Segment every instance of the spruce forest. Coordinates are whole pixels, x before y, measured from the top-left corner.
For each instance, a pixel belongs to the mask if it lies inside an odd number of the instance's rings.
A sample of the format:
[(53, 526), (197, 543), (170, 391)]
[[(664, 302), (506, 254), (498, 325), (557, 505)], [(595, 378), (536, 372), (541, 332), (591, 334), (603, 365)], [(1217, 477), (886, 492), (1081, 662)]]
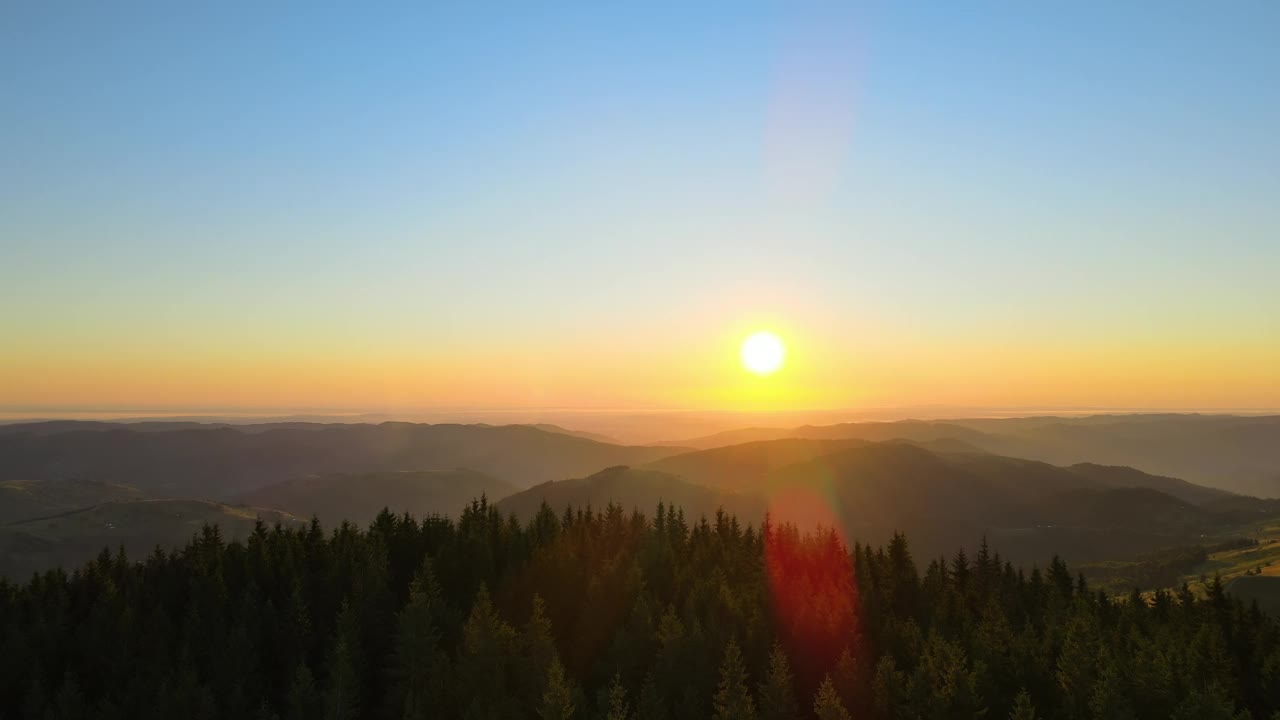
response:
[(366, 530), (347, 523), (327, 531), (317, 520), (300, 529), (260, 523), (245, 542), (226, 542), (212, 525), (180, 551), (135, 558), (108, 551), (77, 571), (46, 571), (21, 584), (0, 583), (0, 717), (30, 720), (217, 718), (304, 719), (538, 718), (542, 720), (919, 719), (1271, 720), (1280, 706), (1280, 627), (1270, 616), (1230, 598), (1216, 581), (1202, 597), (1186, 589), (1113, 597), (1092, 587), (1055, 557), (1040, 567), (1014, 568), (983, 542), (972, 552), (937, 558), (913, 558), (908, 537), (895, 534), (884, 546), (848, 541), (832, 530), (744, 524), (726, 513), (695, 520), (661, 503), (652, 516), (620, 507), (542, 510), (528, 519), (505, 516), (482, 497), (457, 518), (397, 516), (384, 511)]

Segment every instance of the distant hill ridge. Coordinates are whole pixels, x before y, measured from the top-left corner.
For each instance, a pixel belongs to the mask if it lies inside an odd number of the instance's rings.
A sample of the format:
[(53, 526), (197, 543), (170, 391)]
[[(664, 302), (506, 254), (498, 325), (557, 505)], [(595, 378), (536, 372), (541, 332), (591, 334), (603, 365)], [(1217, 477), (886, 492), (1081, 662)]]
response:
[(259, 520), (271, 525), (275, 523), (300, 524), (304, 521), (287, 513), (261, 508), (238, 508), (203, 500), (147, 499), (130, 501), (111, 501), (56, 516), (0, 526), (0, 577), (24, 578), (32, 573), (54, 567), (76, 567), (105, 550), (113, 553), (122, 547), (133, 559), (142, 559), (158, 547), (169, 550), (183, 545), (207, 525), (216, 526), (226, 541), (246, 538)]
[(514, 513), (517, 517), (532, 518), (544, 502), (558, 513), (567, 508), (591, 507), (599, 511), (612, 503), (629, 512), (638, 510), (651, 517), (658, 502), (681, 508), (691, 520), (703, 515), (710, 516), (720, 509), (733, 513), (747, 522), (759, 523), (766, 510), (764, 498), (754, 493), (739, 493), (691, 483), (666, 472), (619, 466), (604, 469), (587, 477), (544, 483), (499, 500), (497, 506), (505, 514)]
[(1185, 480), (1231, 492), (1267, 498), (1280, 497), (1280, 415), (1249, 416), (1190, 414), (1130, 414), (1074, 417), (1041, 417), (954, 419), (935, 421), (864, 422), (787, 428), (749, 428), (659, 444), (706, 449), (755, 441), (787, 438), (937, 441), (960, 441), (985, 452), (1064, 465), (1084, 463), (1135, 468), (1146, 473)]
[(525, 425), (488, 426), (445, 424), (384, 423), (377, 425), (311, 425), (262, 428), (257, 426), (212, 426), (164, 428), (162, 422), (141, 430), (107, 424), (59, 422), (6, 426), (0, 436), (0, 480), (43, 480), (73, 477), (129, 484), (157, 495), (232, 498), (257, 488), (312, 474), (469, 469), (489, 475), (521, 488), (549, 480), (586, 475), (601, 468), (621, 464), (643, 464), (681, 449), (615, 445)]
[(516, 492), (517, 488), (509, 483), (472, 470), (459, 469), (447, 471), (397, 471), (374, 473), (350, 473), (319, 475), (297, 478), (255, 490), (237, 498), (237, 502), (251, 506), (275, 508), (303, 517), (316, 516), (330, 527), (346, 520), (362, 525), (371, 521), (385, 507), (398, 514), (407, 512), (418, 518), (436, 514), (452, 516), (470, 500), (483, 495), (495, 500)]
[(0, 525), (33, 519), (58, 515), (108, 502), (144, 499), (145, 494), (136, 488), (120, 484), (78, 479), (66, 479), (50, 481), (12, 481), (0, 482)]
[[(854, 538), (882, 537), (900, 529), (914, 534), (925, 550), (968, 543), (985, 534), (1011, 558), (1040, 557), (1057, 552), (1075, 559), (1105, 559), (1185, 544), (1207, 533), (1223, 533), (1275, 510), (1274, 504), (1127, 467), (1084, 462), (1063, 466), (1001, 454), (988, 434), (943, 423), (905, 422), (798, 429), (821, 437), (784, 437), (705, 449), (620, 446), (528, 425), (318, 425), (260, 428), (153, 424), (142, 430), (95, 424), (60, 423), (0, 432), (0, 479), (0, 500), (12, 526), (9, 549), (26, 548), (33, 558), (52, 557), (62, 547), (115, 538), (120, 533), (41, 536), (34, 520), (89, 507), (122, 509), (148, 498), (212, 498), (266, 509), (282, 517), (319, 517), (330, 526), (345, 519), (364, 525), (385, 506), (395, 513), (454, 515), (473, 498), (487, 495), (504, 512), (528, 518), (546, 501), (558, 514), (566, 507), (605, 507), (609, 502), (650, 513), (659, 501), (682, 507), (691, 519), (723, 508), (757, 525), (768, 511), (776, 520), (836, 525)], [(258, 511), (213, 504), (210, 519), (244, 524)], [(133, 519), (140, 534), (166, 537), (167, 515), (156, 516), (154, 533), (145, 512)], [(837, 437), (853, 428), (866, 437)], [(1058, 428), (1051, 422), (1019, 428)]]

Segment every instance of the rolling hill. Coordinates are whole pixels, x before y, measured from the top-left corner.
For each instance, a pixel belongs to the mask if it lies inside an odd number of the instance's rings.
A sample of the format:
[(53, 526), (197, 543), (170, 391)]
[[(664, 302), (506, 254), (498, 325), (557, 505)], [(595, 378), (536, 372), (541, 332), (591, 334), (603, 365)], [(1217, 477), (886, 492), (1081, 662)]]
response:
[(776, 470), (818, 457), (829, 455), (841, 450), (867, 444), (862, 440), (821, 440), (798, 438), (755, 441), (674, 455), (647, 464), (648, 469), (674, 474), (694, 483), (712, 487), (748, 491), (757, 490), (768, 475)]
[(606, 469), (583, 478), (544, 483), (499, 500), (497, 506), (504, 513), (514, 513), (523, 520), (531, 518), (537, 513), (544, 501), (558, 514), (568, 507), (576, 508), (589, 506), (599, 511), (612, 502), (628, 512), (636, 508), (651, 518), (658, 502), (679, 506), (691, 522), (702, 515), (711, 516), (719, 509), (736, 514), (741, 522), (759, 524), (765, 513), (765, 504), (759, 495), (715, 489), (690, 483), (665, 472), (620, 466)]
[(792, 428), (749, 428), (722, 432), (706, 436), (683, 440), (658, 443), (659, 445), (701, 449), (709, 449), (751, 442), (789, 438), (839, 440), (856, 439), (875, 442), (902, 440), (925, 442), (944, 440), (955, 440), (971, 442), (975, 447), (983, 447), (979, 442), (985, 433), (946, 422), (929, 422), (914, 420), (905, 420), (896, 422), (871, 422), (843, 423), (831, 425), (809, 425)]
[[(302, 517), (319, 516), (328, 526), (346, 519), (365, 524), (385, 506), (398, 513), (455, 515), (470, 500), (485, 493), (503, 511), (529, 518), (545, 499), (557, 513), (569, 505), (602, 507), (611, 501), (650, 513), (659, 500), (680, 505), (691, 518), (723, 508), (757, 524), (767, 510), (776, 520), (840, 526), (853, 539), (883, 538), (896, 530), (908, 531), (925, 550), (974, 544), (984, 533), (1010, 557), (1039, 561), (1056, 551), (1071, 559), (1117, 558), (1185, 544), (1203, 533), (1221, 533), (1275, 511), (1274, 504), (1130, 468), (1081, 462), (1067, 467), (994, 453), (990, 432), (948, 423), (869, 423), (797, 428), (786, 437), (692, 451), (677, 447), (627, 447), (533, 426), (422, 425), (403, 423), (336, 425), (293, 423), (243, 427), (148, 424), (146, 429), (66, 422), (0, 433), (0, 476), (21, 476), (21, 482), (0, 483), (0, 498), (11, 494), (10, 521), (148, 493), (152, 497), (213, 497)], [(1023, 432), (1055, 424), (1009, 424)], [(38, 556), (40, 542), (26, 539)]]
[(136, 488), (124, 485), (88, 480), (67, 479), (46, 481), (12, 481), (0, 482), (0, 525), (56, 515), (109, 502), (118, 502), (144, 499), (144, 494)]
[(130, 557), (140, 559), (158, 547), (169, 549), (183, 546), (206, 524), (217, 525), (225, 541), (244, 538), (251, 532), (259, 518), (268, 523), (302, 523), (300, 519), (278, 511), (255, 508), (239, 508), (199, 500), (140, 500), (125, 502), (110, 502), (60, 515), (0, 527), (0, 576), (21, 580), (32, 573), (54, 567), (75, 568), (107, 548), (114, 552), (122, 546)]
[(976, 444), (992, 452), (1036, 459), (1057, 464), (1092, 463), (1134, 467), (1145, 472), (1182, 478), (1199, 484), (1258, 497), (1280, 497), (1280, 416), (1184, 415), (1163, 414), (1159, 415), (1112, 415), (1075, 418), (1019, 418), (995, 421), (969, 420), (951, 422), (983, 434)]
[(95, 423), (82, 430), (77, 423), (62, 422), (55, 433), (44, 423), (24, 432), (23, 426), (8, 426), (0, 436), (0, 480), (46, 480), (73, 477), (132, 485), (156, 496), (228, 499), (261, 487), (308, 475), (337, 473), (468, 469), (484, 473), (518, 487), (583, 475), (617, 464), (643, 464), (680, 451), (680, 449), (615, 445), (527, 426), (428, 425), (407, 423), (261, 428), (253, 426), (222, 426), (141, 431)]
[[(658, 498), (683, 504), (691, 514), (707, 513), (722, 505), (739, 512), (743, 521), (755, 522), (765, 509), (775, 521), (840, 527), (850, 539), (873, 539), (905, 530), (925, 552), (960, 545), (973, 546), (984, 534), (1009, 558), (1040, 562), (1055, 552), (1072, 559), (1123, 557), (1187, 544), (1206, 532), (1218, 532), (1241, 522), (1249, 509), (1260, 509), (1267, 503), (1128, 469), (1087, 465), (1065, 468), (1034, 461), (977, 453), (932, 452), (916, 443), (788, 438), (691, 452), (660, 459), (640, 469), (616, 468), (585, 478), (535, 487), (499, 502), (500, 509), (529, 517), (544, 499), (558, 512), (566, 505), (602, 505), (610, 500), (650, 513)], [(1215, 507), (1230, 498), (1229, 506)]]
[[(1013, 498), (1084, 488), (1119, 488), (1138, 487), (1155, 489), (1185, 501), (1198, 504), (1233, 497), (1230, 493), (1189, 483), (1175, 478), (1149, 475), (1131, 468), (1081, 464), (1065, 468), (1041, 462), (968, 451), (968, 444), (962, 441), (933, 440), (923, 442), (892, 440), (881, 444), (915, 447), (936, 457), (945, 465), (977, 475), (992, 485), (992, 489)], [(747, 491), (758, 490), (770, 474), (791, 465), (825, 457), (841, 451), (877, 445), (861, 439), (834, 440), (787, 438), (778, 440), (753, 442), (674, 455), (650, 463), (647, 468), (675, 474), (697, 484)], [(868, 449), (866, 453), (890, 455), (893, 451)]]
[(1215, 489), (1267, 498), (1280, 497), (1280, 416), (1255, 416), (1176, 414), (1136, 414), (1074, 417), (1043, 417), (958, 419), (941, 421), (866, 422), (787, 428), (750, 428), (666, 443), (703, 450), (748, 442), (786, 438), (939, 441), (959, 441), (988, 453), (1037, 460), (1058, 465), (1092, 464), (1129, 467), (1154, 475), (1182, 479)]
[(1042, 560), (1055, 551), (1072, 558), (1120, 557), (1186, 543), (1205, 531), (1218, 530), (1246, 519), (1248, 510), (1260, 509), (1268, 503), (1130, 469), (1085, 465), (1063, 468), (1035, 461), (972, 452), (932, 452), (916, 442), (880, 442), (787, 438), (691, 452), (655, 461), (646, 467), (677, 475), (690, 482), (762, 497), (776, 521), (839, 526), (854, 539), (880, 538), (897, 530), (907, 531), (925, 549), (972, 544), (985, 533), (1010, 557)]
[(783, 520), (812, 511), (813, 503), (790, 501), (802, 510), (792, 514), (782, 499), (804, 490), (827, 506), (848, 534), (858, 538), (875, 538), (897, 530), (909, 533), (924, 551), (972, 544), (983, 534), (1008, 558), (1039, 562), (1054, 552), (1072, 559), (1116, 558), (1182, 544), (1201, 533), (1227, 525), (1232, 520), (1155, 489), (1111, 488), (1070, 470), (1017, 459), (967, 455), (946, 457), (906, 444), (884, 443), (857, 447), (773, 472), (765, 482), (776, 515)]
[(238, 498), (237, 502), (252, 506), (273, 508), (301, 517), (317, 516), (327, 527), (348, 520), (363, 525), (372, 520), (385, 507), (397, 515), (407, 512), (419, 518), (434, 514), (455, 516), (467, 502), (484, 494), (493, 500), (509, 495), (518, 489), (508, 483), (475, 471), (454, 470), (450, 471), (399, 471), (375, 473), (335, 474), (301, 477), (255, 490)]

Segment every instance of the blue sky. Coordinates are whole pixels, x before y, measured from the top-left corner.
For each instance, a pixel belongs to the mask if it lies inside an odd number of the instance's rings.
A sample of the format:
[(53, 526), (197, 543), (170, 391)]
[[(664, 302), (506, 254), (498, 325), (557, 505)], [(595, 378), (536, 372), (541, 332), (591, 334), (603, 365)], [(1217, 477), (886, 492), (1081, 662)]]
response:
[[(64, 402), (58, 378), (100, 368), (103, 384), (158, 362), (190, 368), (175, 405), (218, 393), (250, 405), (256, 391), (201, 366), (207, 358), (272, 359), (281, 369), (319, 355), (347, 360), (308, 392), (374, 363), (508, 355), (531, 368), (532, 396), (516, 388), (483, 401), (518, 404), (551, 393), (568, 405), (636, 401), (572, 385), (564, 357), (626, 348), (664, 368), (700, 351), (707, 338), (758, 322), (783, 328), (825, 356), (805, 395), (819, 397), (847, 372), (874, 375), (876, 401), (924, 401), (926, 389), (965, 382), (972, 372), (895, 386), (885, 368), (952, 352), (980, 363), (971, 343), (1032, 359), (1065, 348), (1090, 348), (1089, 363), (1176, 356), (1182, 377), (1202, 388), (1180, 400), (1213, 404), (1213, 378), (1243, 372), (1252, 383), (1219, 400), (1280, 403), (1280, 377), (1202, 354), (1204, 345), (1263, 361), (1280, 359), (1280, 140), (1280, 4), (1245, 3), (875, 4), (731, 3), (531, 6), (263, 7), (258, 4), (15, 3), (4, 8), (0, 33), (0, 332), (17, 341), (0, 351), (0, 403)], [(1028, 389), (1026, 401), (1108, 404), (1106, 397)], [(411, 402), (432, 402), (441, 388), (425, 380), (406, 391)], [(648, 382), (698, 386), (697, 376), (654, 372)], [(627, 360), (616, 359), (600, 383), (633, 375)], [(368, 402), (397, 395), (383, 386)]]

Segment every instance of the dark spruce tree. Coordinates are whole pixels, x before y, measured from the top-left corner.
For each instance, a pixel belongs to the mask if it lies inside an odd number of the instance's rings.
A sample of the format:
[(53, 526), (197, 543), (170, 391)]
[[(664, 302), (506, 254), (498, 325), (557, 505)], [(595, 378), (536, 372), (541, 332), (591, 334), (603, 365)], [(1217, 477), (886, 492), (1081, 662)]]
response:
[(653, 518), (615, 506), (541, 510), (530, 518), (505, 517), (483, 497), (464, 508), (458, 519), (382, 514), (368, 527), (257, 527), (244, 542), (226, 542), (215, 527), (202, 531), (184, 548), (133, 561), (109, 551), (80, 568), (51, 570), (19, 582), (0, 582), (0, 718), (46, 720), (82, 718), (451, 719), (702, 720), (706, 718), (927, 720), (932, 718), (1142, 720), (1275, 720), (1280, 706), (1280, 625), (1269, 615), (1235, 602), (1222, 583), (1208, 578), (1201, 594), (1187, 587), (1111, 597), (1084, 583), (1058, 558), (1024, 571), (1004, 563), (991, 545), (928, 561), (920, 574), (906, 537), (896, 534), (883, 549), (862, 541), (849, 549), (834, 532), (768, 524), (756, 529), (725, 514), (693, 520), (671, 505), (661, 505)]

